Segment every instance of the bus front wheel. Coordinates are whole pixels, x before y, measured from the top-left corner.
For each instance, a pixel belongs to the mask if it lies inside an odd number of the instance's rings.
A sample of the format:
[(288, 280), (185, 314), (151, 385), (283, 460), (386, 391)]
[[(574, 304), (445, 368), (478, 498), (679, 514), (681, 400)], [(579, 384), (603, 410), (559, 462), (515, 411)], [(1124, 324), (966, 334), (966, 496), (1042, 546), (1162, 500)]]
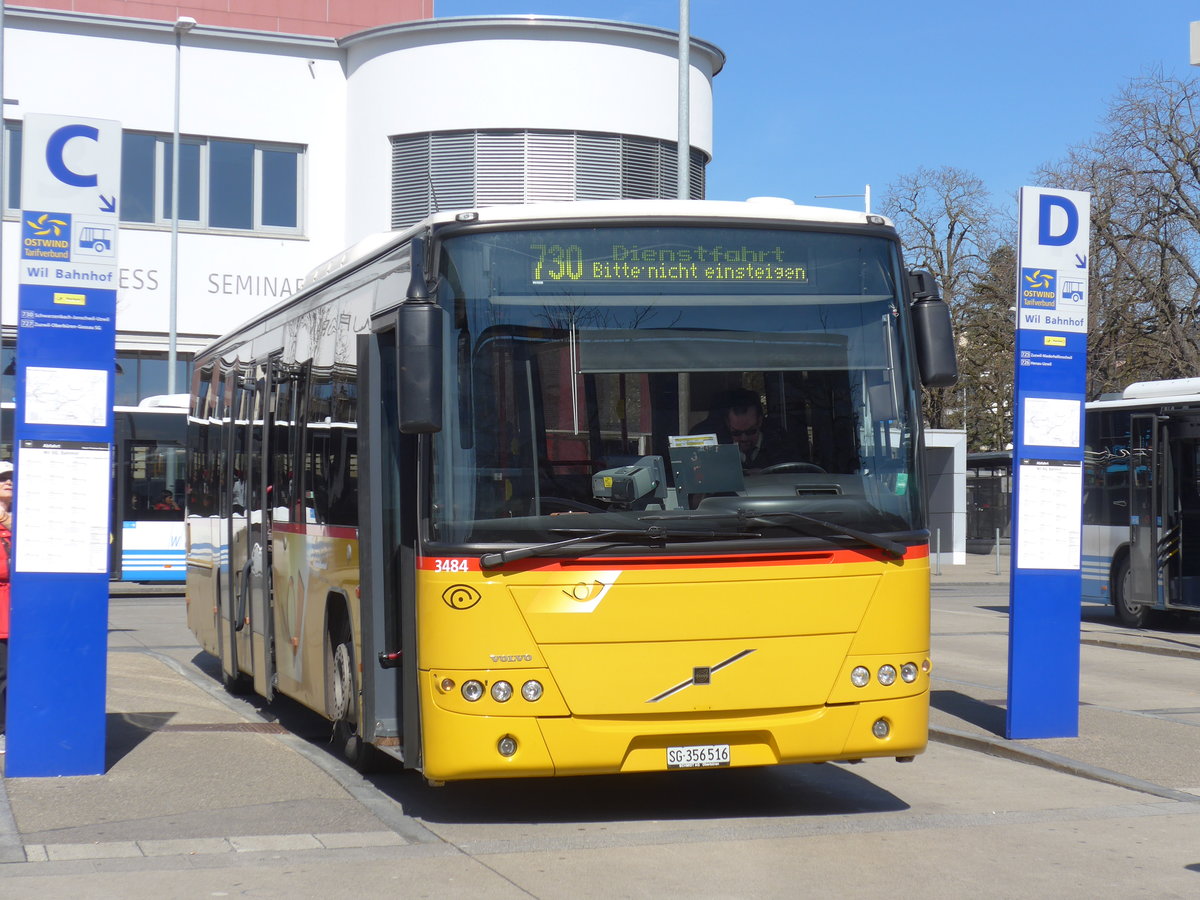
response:
[(1112, 586), (1112, 601), (1118, 618), (1122, 625), (1131, 628), (1143, 628), (1151, 611), (1146, 604), (1135, 602), (1131, 597), (1130, 558), (1126, 555), (1121, 557), (1114, 571)]
[(377, 764), (376, 750), (359, 735), (357, 726), (358, 710), (353, 648), (348, 626), (344, 627), (335, 637), (331, 637), (332, 652), (328, 662), (329, 666), (327, 689), (329, 713), (333, 721), (333, 739), (335, 744), (355, 769), (362, 773), (371, 772)]

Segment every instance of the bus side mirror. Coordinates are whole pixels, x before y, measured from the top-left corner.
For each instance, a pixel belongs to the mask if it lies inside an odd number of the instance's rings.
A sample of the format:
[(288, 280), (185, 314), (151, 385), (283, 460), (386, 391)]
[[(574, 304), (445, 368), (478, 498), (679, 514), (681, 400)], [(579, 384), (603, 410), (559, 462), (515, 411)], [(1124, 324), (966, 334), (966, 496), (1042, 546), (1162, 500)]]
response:
[(908, 274), (909, 285), (913, 300), (910, 310), (911, 319), (913, 323), (918, 365), (923, 385), (930, 388), (942, 388), (955, 386), (958, 376), (956, 353), (949, 308), (941, 296), (936, 281), (929, 272), (911, 270)]
[(442, 334), (443, 310), (434, 302), (409, 300), (399, 305), (399, 360), (398, 373), (399, 423), (400, 431), (405, 434), (423, 434), (439, 432), (442, 428)]

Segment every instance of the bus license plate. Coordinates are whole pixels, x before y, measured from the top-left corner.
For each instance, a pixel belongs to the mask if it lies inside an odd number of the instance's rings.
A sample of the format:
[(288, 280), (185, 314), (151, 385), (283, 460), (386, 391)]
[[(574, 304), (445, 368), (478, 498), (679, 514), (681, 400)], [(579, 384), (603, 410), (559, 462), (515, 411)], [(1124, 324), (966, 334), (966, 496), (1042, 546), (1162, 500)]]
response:
[(667, 747), (667, 767), (670, 769), (730, 766), (730, 748), (727, 743), (717, 745), (700, 745)]

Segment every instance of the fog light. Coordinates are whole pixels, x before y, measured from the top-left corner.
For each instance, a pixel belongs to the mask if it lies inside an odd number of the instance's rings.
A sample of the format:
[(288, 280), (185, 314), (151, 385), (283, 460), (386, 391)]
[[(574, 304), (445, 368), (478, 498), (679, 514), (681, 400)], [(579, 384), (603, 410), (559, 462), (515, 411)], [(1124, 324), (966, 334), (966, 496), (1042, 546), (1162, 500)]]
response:
[(864, 687), (870, 682), (870, 672), (866, 667), (858, 666), (851, 671), (851, 680), (855, 687)]
[(894, 683), (897, 673), (894, 666), (885, 664), (878, 671), (878, 680), (883, 686), (888, 686)]
[(543, 687), (540, 682), (533, 680), (529, 680), (522, 685), (521, 692), (522, 696), (526, 701), (533, 702), (539, 699), (543, 693)]
[(900, 674), (903, 681), (910, 684), (916, 681), (918, 674), (918, 668), (915, 663), (909, 662), (901, 666)]
[(872, 732), (875, 737), (882, 740), (888, 737), (890, 733), (890, 724), (887, 719), (881, 718), (872, 723)]
[(450, 692), (455, 688), (455, 683), (452, 678), (446, 677), (441, 680), (440, 685), (440, 689), (444, 692)]
[(484, 689), (483, 684), (476, 680), (470, 680), (463, 683), (461, 690), (461, 694), (467, 701), (472, 702), (478, 701), (483, 695)]
[(931, 671), (931, 661), (928, 659), (924, 659), (921, 666), (922, 671), (927, 674)]
[(512, 685), (506, 681), (497, 681), (492, 686), (490, 691), (492, 698), (498, 702), (506, 702), (512, 697), (513, 693)]
[(517, 742), (515, 738), (511, 736), (505, 736), (499, 740), (497, 747), (498, 752), (504, 757), (508, 758), (513, 756), (517, 750)]

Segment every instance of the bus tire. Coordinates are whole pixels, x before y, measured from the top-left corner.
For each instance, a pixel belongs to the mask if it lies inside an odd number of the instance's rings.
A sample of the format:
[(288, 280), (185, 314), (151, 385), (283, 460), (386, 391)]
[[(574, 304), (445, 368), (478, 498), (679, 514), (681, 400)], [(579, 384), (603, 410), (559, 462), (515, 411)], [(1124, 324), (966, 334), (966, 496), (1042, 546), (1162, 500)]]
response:
[(1121, 556), (1114, 569), (1112, 584), (1112, 600), (1118, 620), (1127, 628), (1144, 628), (1151, 609), (1145, 604), (1134, 602), (1130, 597), (1130, 565), (1129, 558), (1127, 554)]
[(333, 721), (333, 741), (344, 757), (357, 771), (365, 774), (376, 770), (379, 756), (374, 747), (362, 739), (357, 730), (358, 707), (353, 646), (348, 624), (344, 622), (338, 632), (330, 637), (331, 654), (329, 660), (327, 690), (329, 713)]
[(224, 672), (222, 674), (222, 685), (225, 691), (233, 696), (244, 696), (253, 693), (254, 687), (253, 679), (244, 673), (240, 672), (234, 675)]

